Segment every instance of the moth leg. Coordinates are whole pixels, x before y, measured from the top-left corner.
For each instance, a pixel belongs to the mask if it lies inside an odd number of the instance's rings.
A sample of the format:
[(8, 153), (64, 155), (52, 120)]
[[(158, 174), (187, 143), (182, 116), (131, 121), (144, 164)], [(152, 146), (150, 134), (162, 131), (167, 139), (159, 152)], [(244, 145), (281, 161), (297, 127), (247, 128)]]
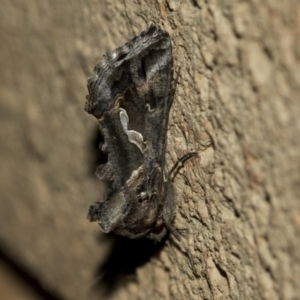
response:
[(164, 183), (165, 187), (165, 196), (164, 203), (162, 208), (162, 212), (156, 223), (154, 230), (150, 233), (148, 237), (153, 240), (157, 242), (161, 241), (162, 238), (166, 235), (168, 231), (169, 231), (179, 242), (181, 238), (180, 235), (172, 223), (173, 219), (174, 219), (176, 206), (175, 203), (176, 200), (174, 187), (173, 186), (173, 182), (169, 181)]
[[(179, 170), (183, 167), (185, 162), (189, 159), (193, 157), (198, 155), (198, 153), (196, 152), (189, 152), (177, 160), (177, 162), (176, 162), (168, 173), (167, 177), (168, 181), (169, 179), (172, 181), (175, 177)], [(171, 175), (173, 175), (173, 177), (171, 180)]]
[[(183, 252), (188, 256), (190, 263), (194, 273), (196, 274), (195, 271), (195, 263), (192, 256), (190, 250), (183, 244), (181, 236), (178, 231), (175, 227), (172, 222), (174, 218), (175, 214), (176, 197), (174, 187), (172, 182), (170, 181), (169, 181), (165, 183), (166, 187), (165, 202), (165, 204), (163, 208), (163, 214), (164, 224), (166, 228), (176, 239), (179, 243), (181, 247)], [(185, 157), (188, 155), (186, 155), (180, 159), (182, 159), (186, 157), (184, 161), (195, 155), (195, 153), (187, 153), (192, 156)]]
[(170, 97), (169, 98), (168, 109), (170, 110), (172, 105), (175, 98), (176, 90), (177, 90), (177, 86), (179, 82), (179, 78), (181, 69), (181, 67), (179, 67), (176, 72), (176, 77), (174, 78), (173, 87), (173, 91)]
[(109, 181), (113, 181), (114, 175), (114, 169), (111, 163), (109, 162), (105, 163), (107, 164), (101, 164), (97, 169), (95, 173), (95, 174), (100, 180), (108, 182)]
[(159, 233), (151, 232), (148, 237), (150, 239), (155, 241), (156, 242), (160, 242), (165, 235), (167, 234), (167, 230), (166, 227), (163, 227), (161, 231)]
[(179, 233), (172, 223), (175, 215), (176, 207), (176, 197), (174, 187), (172, 182), (170, 181), (169, 181), (165, 183), (165, 189), (166, 191), (165, 196), (165, 200), (163, 208), (163, 221), (166, 228), (178, 241), (181, 241), (181, 237)]

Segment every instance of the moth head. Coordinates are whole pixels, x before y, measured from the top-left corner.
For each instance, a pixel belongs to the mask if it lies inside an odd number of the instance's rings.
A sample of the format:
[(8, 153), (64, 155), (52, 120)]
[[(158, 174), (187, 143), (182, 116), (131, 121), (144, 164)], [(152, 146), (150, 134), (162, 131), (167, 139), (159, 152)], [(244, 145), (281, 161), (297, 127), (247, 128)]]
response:
[(154, 199), (157, 195), (151, 195), (147, 192), (138, 192), (134, 189), (128, 190), (129, 189), (116, 191), (106, 196), (104, 202), (97, 202), (89, 208), (88, 219), (92, 222), (97, 221), (102, 231), (106, 233), (113, 231), (118, 234), (132, 238), (138, 238), (147, 235), (156, 221), (157, 203)]
[(124, 196), (126, 200), (126, 204), (124, 207), (121, 220), (117, 224), (113, 231), (118, 234), (132, 238), (139, 238), (147, 235), (152, 229), (156, 222), (157, 218), (157, 201), (153, 201), (156, 196), (157, 195), (153, 195), (145, 190), (139, 190), (138, 185), (129, 189), (128, 188), (124, 190)]

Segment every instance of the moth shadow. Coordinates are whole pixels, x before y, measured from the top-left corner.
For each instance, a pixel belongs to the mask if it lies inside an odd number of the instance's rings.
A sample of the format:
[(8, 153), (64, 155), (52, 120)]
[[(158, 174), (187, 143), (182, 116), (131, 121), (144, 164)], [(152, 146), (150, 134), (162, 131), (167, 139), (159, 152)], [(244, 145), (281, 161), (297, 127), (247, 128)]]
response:
[(145, 238), (145, 239), (132, 240), (121, 236), (117, 236), (113, 234), (108, 234), (107, 238), (113, 240), (111, 250), (105, 261), (98, 266), (95, 276), (96, 280), (94, 287), (96, 289), (104, 296), (108, 297), (119, 288), (128, 284), (128, 283), (137, 281), (136, 273), (136, 269), (149, 261), (151, 257), (158, 255), (165, 243), (167, 237), (158, 243), (155, 243), (151, 240)]

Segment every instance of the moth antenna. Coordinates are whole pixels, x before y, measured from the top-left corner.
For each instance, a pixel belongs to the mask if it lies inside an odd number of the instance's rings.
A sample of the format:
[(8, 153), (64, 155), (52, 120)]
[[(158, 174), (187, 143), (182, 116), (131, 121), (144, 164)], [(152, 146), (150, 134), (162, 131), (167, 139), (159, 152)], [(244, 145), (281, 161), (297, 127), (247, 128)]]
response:
[(195, 267), (195, 264), (190, 251), (189, 250), (184, 244), (182, 241), (181, 237), (179, 233), (175, 227), (171, 224), (169, 224), (165, 223), (165, 226), (168, 230), (175, 238), (179, 243), (181, 251), (185, 254), (186, 254), (188, 258), (192, 269), (194, 274), (197, 274)]
[(191, 158), (195, 156), (198, 156), (198, 152), (189, 152), (177, 160), (177, 162), (176, 162), (168, 173), (167, 178), (170, 179), (172, 174), (174, 175), (171, 181), (173, 181), (175, 177), (179, 170), (183, 167), (185, 162)]
[(177, 86), (179, 82), (180, 73), (181, 67), (178, 67), (178, 69), (176, 73), (176, 77), (174, 79), (173, 88), (172, 92), (170, 96), (170, 99), (173, 99), (170, 101), (169, 108), (170, 109), (173, 103), (175, 96), (177, 88)]

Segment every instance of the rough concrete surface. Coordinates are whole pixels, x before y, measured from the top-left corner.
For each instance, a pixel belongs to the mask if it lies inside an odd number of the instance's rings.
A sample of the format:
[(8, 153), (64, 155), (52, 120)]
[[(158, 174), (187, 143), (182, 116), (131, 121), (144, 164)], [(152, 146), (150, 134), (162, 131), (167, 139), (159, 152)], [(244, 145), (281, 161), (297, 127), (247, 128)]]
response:
[[(40, 282), (42, 287), (60, 299), (298, 299), (300, 294), (300, 138), (300, 5), (298, 0), (237, 1), (174, 0), (126, 1), (99, 0), (73, 1), (2, 0), (0, 10), (0, 139), (0, 242), (1, 250)], [(85, 220), (88, 206), (101, 198), (102, 186), (93, 174), (97, 164), (97, 121), (83, 110), (87, 92), (86, 81), (96, 63), (105, 52), (119, 46), (152, 24), (160, 25), (172, 35), (176, 70), (180, 70), (179, 82), (170, 119), (167, 159), (169, 167), (184, 153), (193, 150), (199, 151), (200, 157), (187, 163), (175, 180), (178, 197), (178, 207), (175, 222), (194, 261), (194, 269), (178, 244), (171, 236), (164, 245), (153, 245), (147, 241), (129, 241), (100, 233), (98, 226)]]

